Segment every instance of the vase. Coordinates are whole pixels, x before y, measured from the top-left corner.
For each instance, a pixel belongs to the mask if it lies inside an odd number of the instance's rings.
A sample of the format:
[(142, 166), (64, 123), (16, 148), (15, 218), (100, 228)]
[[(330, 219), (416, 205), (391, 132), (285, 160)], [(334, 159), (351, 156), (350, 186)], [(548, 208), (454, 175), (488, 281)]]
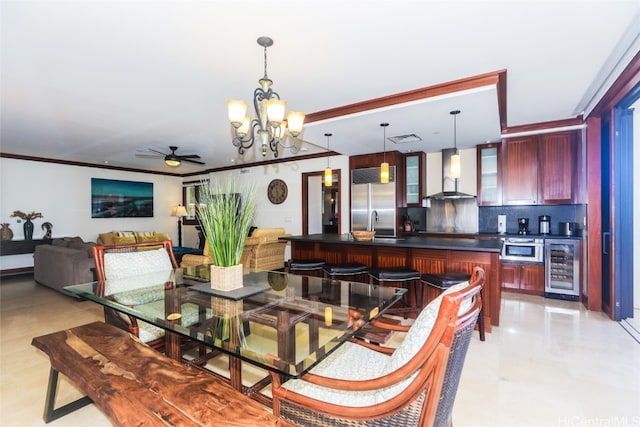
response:
[(0, 240), (4, 241), (8, 240), (12, 240), (13, 236), (13, 232), (10, 228), (9, 225), (11, 224), (7, 223), (3, 223), (1, 224), (0, 235)]
[(210, 274), (211, 288), (214, 289), (224, 291), (229, 291), (243, 287), (243, 264), (239, 264), (234, 266), (224, 267), (213, 265), (210, 266)]
[(24, 237), (25, 240), (32, 240), (33, 234), (33, 228), (34, 228), (33, 224), (31, 220), (27, 219), (25, 221), (23, 225)]

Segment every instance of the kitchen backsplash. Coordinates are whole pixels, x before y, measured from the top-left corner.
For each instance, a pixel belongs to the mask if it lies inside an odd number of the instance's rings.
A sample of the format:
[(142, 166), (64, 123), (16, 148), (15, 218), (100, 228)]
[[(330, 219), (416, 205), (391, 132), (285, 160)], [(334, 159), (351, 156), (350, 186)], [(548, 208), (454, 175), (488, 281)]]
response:
[(514, 206), (480, 207), (479, 210), (478, 232), (483, 233), (497, 233), (498, 225), (498, 215), (502, 214), (506, 215), (507, 233), (516, 233), (518, 229), (517, 218), (529, 218), (529, 229), (532, 234), (538, 234), (538, 217), (542, 215), (548, 215), (551, 217), (550, 226), (550, 234), (559, 234), (559, 222), (576, 222), (582, 228), (584, 228), (584, 219), (586, 216), (586, 205), (546, 205), (542, 206), (535, 205), (531, 206)]

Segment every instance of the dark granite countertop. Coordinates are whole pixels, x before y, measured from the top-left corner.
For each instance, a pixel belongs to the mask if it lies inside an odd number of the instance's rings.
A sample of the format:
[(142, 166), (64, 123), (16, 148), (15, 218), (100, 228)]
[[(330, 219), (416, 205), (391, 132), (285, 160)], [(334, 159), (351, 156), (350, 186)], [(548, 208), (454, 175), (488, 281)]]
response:
[(330, 244), (347, 244), (371, 246), (403, 247), (429, 249), (456, 250), (465, 251), (488, 252), (501, 252), (502, 246), (502, 242), (498, 240), (488, 239), (459, 238), (445, 237), (421, 237), (417, 236), (393, 237), (388, 237), (382, 236), (376, 237), (371, 241), (357, 241), (352, 238), (350, 234), (315, 234), (303, 236), (288, 236), (280, 237), (280, 240), (286, 240), (296, 242), (325, 243)]
[(506, 238), (526, 238), (549, 239), (568, 239), (581, 240), (585, 238), (582, 236), (571, 236), (551, 234), (536, 234), (520, 235), (513, 233), (482, 232), (472, 233), (439, 232), (438, 232), (417, 231), (410, 233), (405, 233), (406, 236), (434, 236), (436, 237), (441, 236), (444, 238), (477, 238), (488, 239), (495, 238), (493, 239)]

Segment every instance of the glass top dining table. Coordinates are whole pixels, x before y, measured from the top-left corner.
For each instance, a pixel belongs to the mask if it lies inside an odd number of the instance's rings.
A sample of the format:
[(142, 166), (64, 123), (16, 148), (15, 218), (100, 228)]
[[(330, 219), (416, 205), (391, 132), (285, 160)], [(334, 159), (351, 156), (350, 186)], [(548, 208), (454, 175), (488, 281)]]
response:
[(198, 343), (230, 355), (237, 367), (231, 369), (231, 384), (242, 390), (239, 361), (245, 361), (290, 378), (300, 377), (374, 318), (378, 316), (404, 296), (406, 289), (298, 275), (275, 271), (250, 272), (243, 275), (244, 287), (230, 292), (212, 290), (209, 280), (209, 266), (202, 265), (125, 278), (101, 281), (64, 287), (69, 292), (168, 331), (166, 353), (173, 358), (181, 360), (180, 337), (186, 337)]

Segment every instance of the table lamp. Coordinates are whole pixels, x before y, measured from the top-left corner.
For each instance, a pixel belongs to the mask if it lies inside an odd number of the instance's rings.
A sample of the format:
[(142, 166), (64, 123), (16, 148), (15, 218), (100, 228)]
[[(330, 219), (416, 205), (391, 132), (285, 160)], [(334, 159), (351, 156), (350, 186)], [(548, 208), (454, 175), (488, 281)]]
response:
[(182, 218), (187, 216), (187, 212), (184, 206), (180, 205), (176, 206), (172, 209), (172, 216), (178, 217), (178, 246), (181, 247), (182, 245)]

